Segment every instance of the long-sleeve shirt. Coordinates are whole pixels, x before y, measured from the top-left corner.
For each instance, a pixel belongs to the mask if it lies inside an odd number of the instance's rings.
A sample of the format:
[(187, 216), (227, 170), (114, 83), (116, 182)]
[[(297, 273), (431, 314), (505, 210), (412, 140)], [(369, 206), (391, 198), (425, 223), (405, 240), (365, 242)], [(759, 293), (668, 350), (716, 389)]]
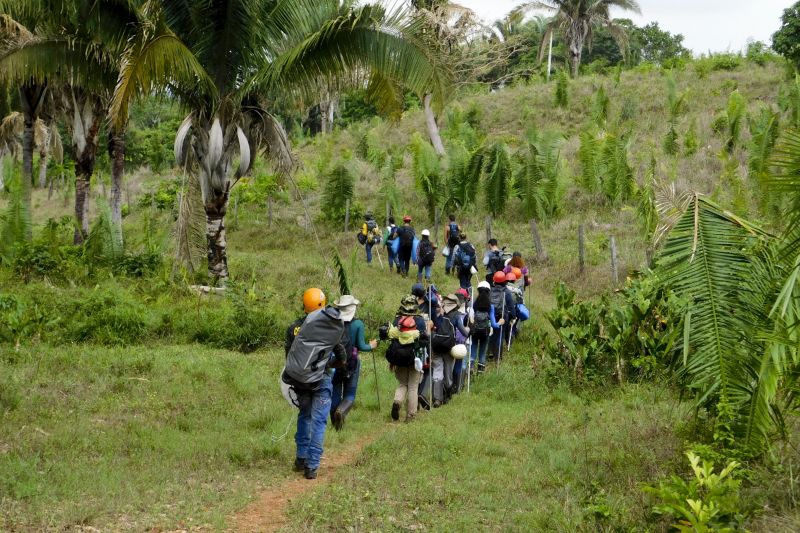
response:
[(366, 342), (365, 335), (365, 327), (363, 321), (356, 319), (350, 322), (348, 332), (352, 346), (356, 348), (360, 352), (367, 352), (372, 351), (372, 347)]

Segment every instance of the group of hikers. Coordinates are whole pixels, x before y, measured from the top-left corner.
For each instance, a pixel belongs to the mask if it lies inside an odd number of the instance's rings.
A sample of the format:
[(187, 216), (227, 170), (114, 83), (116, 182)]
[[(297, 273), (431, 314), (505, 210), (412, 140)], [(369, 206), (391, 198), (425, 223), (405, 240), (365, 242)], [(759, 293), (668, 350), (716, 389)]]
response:
[[(366, 246), (368, 263), (373, 259), (372, 247), (382, 242), (386, 245), (390, 268), (407, 277), (412, 262), (418, 265), (417, 282), (411, 286), (410, 293), (402, 298), (393, 320), (379, 328), (379, 340), (388, 342), (385, 357), (397, 383), (390, 414), (392, 420), (398, 421), (404, 406), (406, 422), (414, 420), (419, 409), (439, 408), (468, 386), (471, 378), (484, 372), (489, 358), (499, 365), (504, 353), (509, 350), (521, 324), (530, 317), (523, 296), (530, 283), (529, 272), (520, 253), (507, 254), (494, 239), (489, 239), (483, 261), (487, 276), (473, 288), (472, 279), (478, 272), (475, 250), (451, 214), (445, 234), (446, 274), (458, 276), (460, 289), (443, 296), (431, 282), (431, 272), (436, 250), (426, 229), (417, 240), (409, 215), (403, 218), (403, 225), (397, 227), (391, 217), (382, 235), (372, 215), (368, 213), (358, 241)], [(303, 295), (304, 315), (288, 327), (285, 342), (286, 364), (281, 376), (282, 391), (286, 399), (298, 408), (295, 469), (311, 480), (317, 476), (328, 417), (335, 429), (341, 430), (355, 401), (361, 369), (360, 353), (372, 351), (378, 347), (378, 339), (366, 340), (364, 323), (356, 317), (360, 302), (352, 295), (344, 295), (329, 305), (321, 288), (308, 288)]]

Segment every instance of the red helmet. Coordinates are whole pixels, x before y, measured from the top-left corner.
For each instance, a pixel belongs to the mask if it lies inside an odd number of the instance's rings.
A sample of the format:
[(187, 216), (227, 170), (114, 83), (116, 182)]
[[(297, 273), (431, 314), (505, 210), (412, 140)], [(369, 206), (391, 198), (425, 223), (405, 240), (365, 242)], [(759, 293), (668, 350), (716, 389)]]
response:
[(406, 214), (403, 218), (403, 222), (406, 223), (408, 223), (412, 221), (412, 220), (411, 216), (407, 215)]
[(513, 282), (517, 280), (517, 276), (515, 275), (513, 271), (508, 273), (505, 276), (505, 280), (508, 282)]
[(506, 274), (502, 271), (498, 271), (494, 273), (493, 278), (493, 282), (496, 283), (503, 283), (507, 281)]
[(462, 288), (457, 291), (456, 290), (456, 294), (459, 294), (463, 296), (466, 301), (469, 301), (470, 297), (469, 291), (466, 289)]

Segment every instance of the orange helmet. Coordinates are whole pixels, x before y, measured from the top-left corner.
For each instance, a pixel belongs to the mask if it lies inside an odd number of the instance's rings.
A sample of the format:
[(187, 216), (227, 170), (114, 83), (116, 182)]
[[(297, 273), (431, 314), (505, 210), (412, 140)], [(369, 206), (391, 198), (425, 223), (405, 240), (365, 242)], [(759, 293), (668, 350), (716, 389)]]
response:
[(496, 283), (502, 283), (506, 282), (506, 274), (502, 271), (498, 271), (494, 273), (493, 278), (493, 282)]
[(319, 309), (324, 308), (327, 302), (326, 297), (322, 290), (318, 288), (308, 288), (303, 294), (303, 304), (305, 313), (310, 313)]
[(517, 267), (512, 267), (512, 271), (515, 276), (517, 280), (522, 279), (523, 274), (521, 269)]
[(505, 276), (505, 280), (508, 282), (513, 282), (517, 280), (517, 278), (513, 271), (508, 273)]

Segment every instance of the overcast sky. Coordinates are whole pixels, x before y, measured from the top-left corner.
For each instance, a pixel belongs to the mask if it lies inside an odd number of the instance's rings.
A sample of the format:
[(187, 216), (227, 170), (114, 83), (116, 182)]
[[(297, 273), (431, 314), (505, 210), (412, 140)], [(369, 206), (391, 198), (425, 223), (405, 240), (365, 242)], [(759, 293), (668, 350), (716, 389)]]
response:
[[(670, 32), (684, 34), (684, 44), (697, 55), (711, 51), (738, 51), (743, 49), (749, 38), (771, 44), (771, 35), (778, 29), (783, 9), (793, 4), (795, 0), (639, 0), (642, 16), (633, 15), (629, 12), (614, 11), (612, 16), (630, 18), (640, 26), (650, 22), (658, 22), (660, 27)], [(523, 2), (519, 0), (454, 0), (458, 3), (474, 10), (483, 20), (492, 21), (501, 18), (509, 11)]]

